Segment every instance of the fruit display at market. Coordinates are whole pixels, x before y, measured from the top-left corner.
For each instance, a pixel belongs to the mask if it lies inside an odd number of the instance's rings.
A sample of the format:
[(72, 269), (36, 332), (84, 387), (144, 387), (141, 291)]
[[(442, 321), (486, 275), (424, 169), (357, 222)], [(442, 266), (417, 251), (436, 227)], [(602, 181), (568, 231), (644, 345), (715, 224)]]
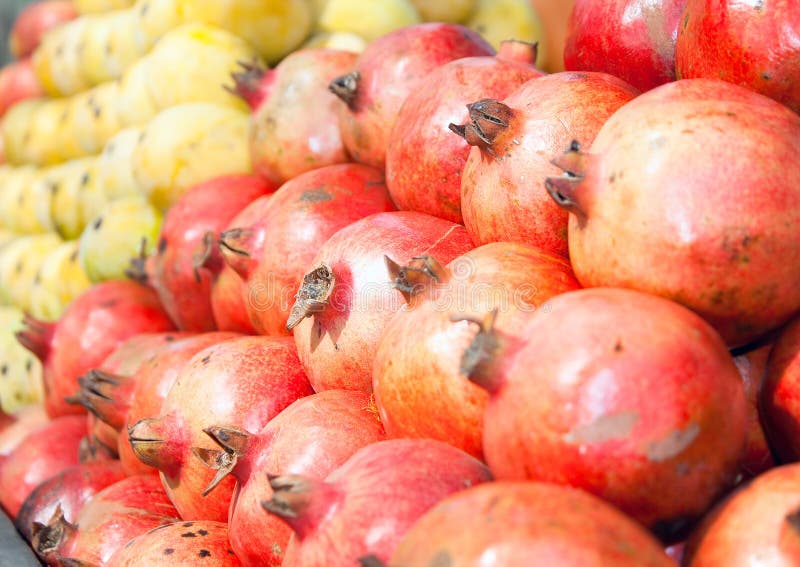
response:
[(20, 549), (52, 567), (184, 565), (299, 567), (735, 566), (800, 564), (800, 205), (800, 75), (796, 72), (800, 13), (791, 3), (675, 0), (38, 0), (21, 8), (5, 41), (14, 60), (0, 70), (0, 515), (0, 549)]

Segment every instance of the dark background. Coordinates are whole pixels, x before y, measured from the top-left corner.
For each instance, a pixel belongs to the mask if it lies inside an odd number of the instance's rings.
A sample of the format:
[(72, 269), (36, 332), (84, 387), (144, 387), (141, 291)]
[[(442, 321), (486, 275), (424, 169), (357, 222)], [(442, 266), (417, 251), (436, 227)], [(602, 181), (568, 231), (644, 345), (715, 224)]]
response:
[(16, 15), (22, 7), (32, 2), (32, 0), (0, 0), (0, 65), (3, 65), (12, 59), (8, 47), (8, 34), (12, 25)]

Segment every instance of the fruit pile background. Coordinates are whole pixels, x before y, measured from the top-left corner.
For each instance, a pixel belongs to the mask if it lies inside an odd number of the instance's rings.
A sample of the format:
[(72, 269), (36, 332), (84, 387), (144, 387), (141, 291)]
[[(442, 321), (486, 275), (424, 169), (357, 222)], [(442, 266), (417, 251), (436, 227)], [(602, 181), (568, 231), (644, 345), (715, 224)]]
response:
[(789, 3), (676, 0), (45, 0), (2, 4), (0, 21), (10, 57), (0, 69), (0, 517), (13, 521), (13, 532), (0, 524), (0, 552), (11, 536), (46, 565), (213, 565), (443, 567), (490, 565), (670, 566), (800, 565), (800, 200), (800, 9)]

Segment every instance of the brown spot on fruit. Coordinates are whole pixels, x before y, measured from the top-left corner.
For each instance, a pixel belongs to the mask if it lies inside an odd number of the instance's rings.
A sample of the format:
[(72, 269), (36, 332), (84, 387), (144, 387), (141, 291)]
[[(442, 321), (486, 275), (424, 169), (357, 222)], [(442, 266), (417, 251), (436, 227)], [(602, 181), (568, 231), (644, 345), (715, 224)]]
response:
[(173, 554), (175, 550), (172, 548), (165, 548), (163, 552), (164, 555), (169, 555)]
[(208, 557), (211, 555), (210, 551), (203, 549), (201, 549), (198, 554), (201, 558)]

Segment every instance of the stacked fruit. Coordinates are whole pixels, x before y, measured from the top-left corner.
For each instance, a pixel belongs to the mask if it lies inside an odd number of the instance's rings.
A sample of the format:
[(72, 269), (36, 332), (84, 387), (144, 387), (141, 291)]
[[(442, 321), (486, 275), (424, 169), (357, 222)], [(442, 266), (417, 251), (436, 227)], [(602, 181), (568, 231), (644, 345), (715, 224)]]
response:
[(536, 38), (560, 31), (540, 24), (531, 1), (266, 1), (141, 0), (80, 3), (78, 17), (49, 31), (34, 53), (34, 69), (48, 97), (17, 102), (1, 124), (8, 162), (0, 172), (0, 223), (0, 292), (16, 342), (0, 341), (0, 400), (8, 404), (6, 382), (41, 402), (0, 418), (0, 504), (42, 560), (51, 565), (193, 565), (380, 566), (492, 565), (675, 565), (744, 565), (768, 556), (776, 566), (800, 563), (800, 445), (800, 373), (800, 178), (796, 32), (800, 32), (800, 15), (785, 5), (721, 3), (722, 18), (702, 0), (575, 0), (561, 49), (567, 71), (538, 63)]

